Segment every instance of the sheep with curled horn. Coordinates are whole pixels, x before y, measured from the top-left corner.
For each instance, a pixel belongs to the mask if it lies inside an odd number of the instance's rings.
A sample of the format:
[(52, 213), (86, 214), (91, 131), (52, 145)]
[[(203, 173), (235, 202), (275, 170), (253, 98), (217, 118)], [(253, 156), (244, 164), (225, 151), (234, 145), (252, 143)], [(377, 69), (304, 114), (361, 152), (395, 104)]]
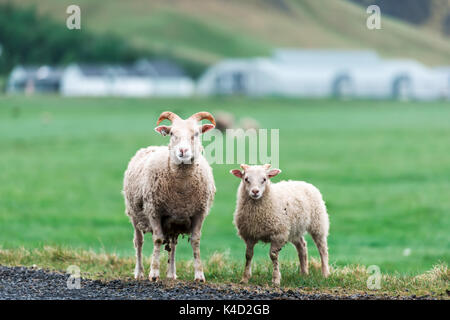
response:
[[(140, 149), (130, 161), (124, 176), (123, 192), (125, 200), (126, 212), (134, 228), (134, 244), (136, 252), (136, 265), (134, 273), (136, 279), (144, 279), (144, 271), (142, 257), (142, 249), (145, 233), (151, 232), (154, 245), (149, 276), (150, 281), (157, 281), (160, 277), (160, 250), (163, 243), (169, 252), (169, 265), (167, 271), (167, 278), (176, 279), (175, 252), (178, 236), (182, 234), (189, 234), (194, 258), (195, 280), (201, 282), (205, 281), (200, 255), (200, 240), (202, 225), (211, 208), (216, 190), (211, 167), (201, 153), (202, 149), (200, 135), (214, 128), (215, 124), (214, 116), (207, 112), (199, 112), (186, 119), (181, 118), (173, 112), (166, 111), (162, 113), (157, 121), (155, 131), (164, 136), (169, 134), (170, 138), (169, 146), (151, 146)], [(167, 119), (172, 122), (171, 126), (159, 125), (162, 121)], [(203, 119), (209, 120), (211, 124), (198, 124)]]

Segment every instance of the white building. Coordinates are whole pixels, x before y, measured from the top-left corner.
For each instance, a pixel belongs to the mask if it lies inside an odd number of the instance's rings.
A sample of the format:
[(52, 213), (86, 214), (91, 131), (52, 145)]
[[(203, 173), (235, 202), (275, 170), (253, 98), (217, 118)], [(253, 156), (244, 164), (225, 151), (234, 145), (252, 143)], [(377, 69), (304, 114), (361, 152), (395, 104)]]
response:
[(136, 97), (159, 96), (179, 96), (177, 97), (190, 96), (193, 92), (195, 87), (192, 79), (185, 75), (183, 71), (176, 65), (167, 61), (152, 61), (142, 60), (130, 66), (110, 65), (71, 65), (66, 68), (61, 79), (61, 94), (67, 96), (123, 96)]
[(298, 97), (302, 96), (321, 97), (331, 96), (335, 74), (330, 68), (321, 67), (309, 68), (271, 60), (264, 58), (256, 58), (252, 59), (236, 59), (226, 60), (208, 69), (204, 75), (198, 80), (197, 93), (201, 95), (226, 95), (239, 94), (251, 96), (285, 96)]
[(11, 72), (7, 82), (6, 89), (7, 93), (24, 93), (28, 94), (39, 93), (57, 93), (59, 90), (62, 73), (62, 69), (45, 66), (16, 66)]
[(271, 58), (232, 59), (221, 62), (208, 69), (198, 82), (197, 91), (200, 95), (221, 95), (239, 94), (253, 96), (283, 96), (316, 98), (333, 97), (348, 97), (386, 99), (411, 99), (424, 100), (439, 99), (445, 97), (448, 91), (448, 83), (441, 74), (414, 61), (404, 60), (383, 60), (375, 52), (369, 51), (327, 50), (276, 50)]
[(361, 66), (352, 68), (349, 74), (351, 81), (352, 92), (354, 97), (363, 98), (373, 98), (377, 99), (391, 98), (401, 100), (433, 100), (446, 98), (448, 94), (448, 84), (443, 76), (434, 70), (426, 67), (418, 62), (410, 60), (387, 60), (373, 65)]
[(350, 94), (349, 79), (350, 68), (356, 64), (363, 64), (378, 63), (379, 59), (375, 52), (369, 51), (323, 50), (275, 50), (273, 56), (268, 58), (234, 59), (226, 60), (210, 68), (200, 79), (198, 83), (197, 92), (202, 95), (219, 94), (244, 94), (252, 96), (265, 96), (269, 95), (299, 97), (313, 97), (346, 96)]
[(439, 75), (439, 76), (443, 78), (443, 82), (447, 83), (446, 90), (445, 90), (447, 98), (448, 99), (450, 100), (450, 66), (445, 66), (441, 67), (438, 67), (433, 70)]
[(273, 51), (272, 59), (283, 62), (305, 65), (311, 65), (324, 64), (328, 66), (338, 66), (338, 67), (359, 65), (366, 64), (372, 64), (381, 61), (381, 59), (376, 52), (369, 50), (350, 50), (328, 49), (327, 50), (321, 49), (277, 49)]

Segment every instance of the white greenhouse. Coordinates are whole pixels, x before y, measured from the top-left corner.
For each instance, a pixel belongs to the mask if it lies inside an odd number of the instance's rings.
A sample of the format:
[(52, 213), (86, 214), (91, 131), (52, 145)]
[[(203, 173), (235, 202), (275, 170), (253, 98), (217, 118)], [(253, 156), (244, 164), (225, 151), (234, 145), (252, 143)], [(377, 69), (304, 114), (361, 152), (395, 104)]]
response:
[(363, 98), (371, 98), (380, 99), (391, 98), (399, 100), (433, 100), (446, 98), (448, 95), (448, 84), (443, 76), (437, 72), (424, 66), (417, 62), (409, 60), (387, 60), (373, 65), (365, 66), (361, 66), (357, 68), (352, 68), (349, 75), (351, 80), (350, 87), (354, 97)]
[(339, 73), (332, 69), (325, 67), (309, 67), (270, 60), (263, 58), (254, 58), (256, 59), (236, 60), (227, 60), (212, 67), (199, 79), (197, 89), (198, 95), (233, 95), (237, 94), (253, 96), (284, 96), (299, 97), (303, 96), (316, 97), (326, 97), (332, 95)]
[(276, 50), (271, 58), (228, 59), (209, 68), (200, 79), (197, 86), (197, 93), (201, 95), (232, 95), (301, 97), (316, 98), (332, 97), (381, 99), (424, 100), (442, 99), (449, 96), (449, 83), (445, 72), (438, 72), (417, 62), (408, 60), (383, 60), (373, 51), (320, 50)]

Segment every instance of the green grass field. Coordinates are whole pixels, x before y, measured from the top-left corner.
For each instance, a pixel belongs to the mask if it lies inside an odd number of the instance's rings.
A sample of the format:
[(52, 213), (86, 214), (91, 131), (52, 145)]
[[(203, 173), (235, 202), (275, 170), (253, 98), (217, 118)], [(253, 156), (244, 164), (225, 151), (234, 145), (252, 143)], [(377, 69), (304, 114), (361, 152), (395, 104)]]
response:
[[(240, 116), (255, 117), (264, 128), (280, 128), (280, 166), (284, 172), (274, 180), (287, 179), (304, 180), (314, 184), (322, 191), (328, 207), (331, 223), (329, 242), (331, 264), (338, 266), (350, 264), (378, 265), (383, 273), (419, 274), (440, 262), (449, 264), (450, 254), (450, 104), (445, 102), (429, 103), (369, 102), (359, 101), (315, 101), (274, 99), (252, 100), (242, 98), (212, 99), (67, 99), (51, 97), (2, 97), (0, 103), (0, 246), (4, 248), (41, 248), (46, 245), (87, 249), (130, 257), (134, 254), (132, 226), (125, 215), (121, 193), (123, 173), (129, 160), (140, 147), (169, 142), (153, 131), (159, 112), (169, 109), (185, 117), (199, 110), (226, 110)], [(204, 225), (201, 245), (203, 258), (207, 260), (216, 252), (222, 253), (238, 264), (244, 262), (244, 244), (237, 236), (232, 221), (238, 180), (228, 173), (232, 165), (213, 165), (217, 191), (214, 206)], [(191, 249), (186, 239), (180, 241), (177, 252), (180, 263), (191, 258)], [(294, 248), (289, 244), (281, 253), (282, 260), (289, 264), (297, 258)], [(268, 260), (268, 246), (258, 245), (255, 250), (256, 260)], [(151, 238), (147, 235), (144, 250), (147, 257), (152, 252)], [(318, 257), (317, 251), (308, 235), (309, 256)]]

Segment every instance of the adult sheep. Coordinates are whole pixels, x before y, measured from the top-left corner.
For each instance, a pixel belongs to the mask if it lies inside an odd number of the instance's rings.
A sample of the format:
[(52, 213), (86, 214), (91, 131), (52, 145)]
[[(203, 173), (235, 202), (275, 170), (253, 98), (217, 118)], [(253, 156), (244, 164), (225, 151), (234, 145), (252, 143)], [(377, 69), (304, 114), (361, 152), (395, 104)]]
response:
[[(200, 255), (200, 240), (202, 224), (212, 205), (216, 189), (214, 183), (211, 167), (201, 153), (202, 149), (200, 135), (214, 128), (215, 124), (214, 116), (207, 112), (199, 112), (184, 120), (174, 113), (167, 111), (162, 113), (157, 121), (157, 125), (166, 119), (172, 122), (172, 126), (159, 125), (154, 129), (163, 136), (170, 135), (170, 141), (168, 146), (152, 146), (140, 149), (130, 161), (124, 176), (123, 192), (125, 200), (126, 212), (134, 228), (134, 244), (136, 252), (136, 265), (134, 274), (136, 279), (144, 279), (142, 256), (142, 249), (145, 232), (151, 232), (154, 245), (149, 276), (150, 281), (159, 281), (160, 253), (161, 245), (165, 244), (166, 249), (169, 253), (169, 266), (167, 272), (167, 278), (176, 279), (175, 252), (178, 236), (182, 234), (189, 234), (194, 258), (195, 281), (205, 282)], [(204, 119), (209, 120), (212, 124), (197, 124)]]

